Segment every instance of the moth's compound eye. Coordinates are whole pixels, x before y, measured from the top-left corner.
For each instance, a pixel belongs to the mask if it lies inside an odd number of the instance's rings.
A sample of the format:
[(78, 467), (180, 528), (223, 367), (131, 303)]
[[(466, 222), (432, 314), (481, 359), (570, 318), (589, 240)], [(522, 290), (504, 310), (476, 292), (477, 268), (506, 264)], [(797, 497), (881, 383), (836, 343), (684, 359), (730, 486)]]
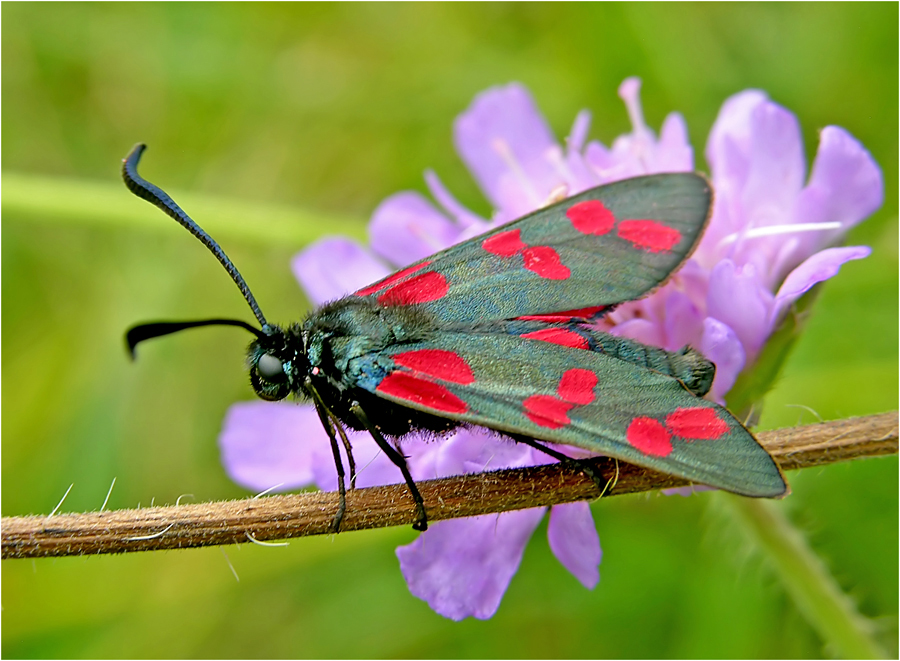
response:
[(259, 359), (256, 366), (259, 373), (262, 377), (270, 379), (284, 374), (282, 361), (270, 354), (263, 354)]
[(289, 376), (285, 371), (285, 364), (274, 355), (263, 353), (256, 360), (255, 364), (251, 365), (250, 372), (250, 381), (258, 396), (267, 401), (277, 401), (283, 399), (290, 394), (291, 389), (289, 381)]

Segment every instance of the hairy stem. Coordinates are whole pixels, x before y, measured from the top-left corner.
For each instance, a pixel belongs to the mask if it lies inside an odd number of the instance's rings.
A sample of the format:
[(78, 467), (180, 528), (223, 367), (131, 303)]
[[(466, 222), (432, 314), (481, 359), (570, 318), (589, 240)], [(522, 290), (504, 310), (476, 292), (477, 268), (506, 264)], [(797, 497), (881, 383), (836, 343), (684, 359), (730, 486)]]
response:
[(874, 639), (872, 622), (859, 614), (850, 598), (846, 595), (807, 543), (805, 539), (780, 510), (767, 501), (735, 497), (730, 494), (723, 494), (734, 512), (773, 565), (783, 585), (801, 614), (831, 649), (831, 653), (845, 659), (876, 659), (889, 658)]
[[(255, 542), (331, 533), (331, 523), (338, 505), (338, 494), (316, 492), (231, 501), (48, 516), (6, 517), (2, 518), (2, 559), (130, 552)], [(555, 464), (418, 482), (430, 521), (485, 514), (596, 498), (600, 494), (594, 481), (569, 465)], [(898, 450), (897, 412), (759, 433), (758, 438), (785, 471), (860, 458), (896, 454)], [(342, 531), (412, 524), (417, 518), (405, 485), (390, 485), (349, 491)], [(613, 482), (604, 497), (687, 485), (686, 480), (600, 457), (591, 461), (595, 471)]]

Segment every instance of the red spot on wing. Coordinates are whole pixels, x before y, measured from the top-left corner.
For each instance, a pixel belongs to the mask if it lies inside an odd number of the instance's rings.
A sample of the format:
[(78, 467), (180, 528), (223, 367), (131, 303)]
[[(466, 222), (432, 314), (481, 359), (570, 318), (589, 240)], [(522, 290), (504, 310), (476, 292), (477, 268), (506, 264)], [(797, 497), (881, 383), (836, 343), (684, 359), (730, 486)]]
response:
[(386, 306), (408, 305), (428, 302), (440, 299), (448, 293), (449, 287), (447, 280), (442, 274), (431, 271), (410, 278), (392, 286), (378, 297), (378, 302)]
[(520, 238), (521, 230), (516, 229), (501, 232), (489, 237), (482, 242), (482, 248), (487, 251), (493, 254), (504, 257), (511, 257), (519, 253), (526, 248), (526, 244), (523, 243)]
[(593, 391), (598, 381), (597, 375), (593, 372), (586, 369), (574, 368), (566, 371), (563, 375), (557, 390), (559, 397), (568, 402), (579, 405), (586, 405), (590, 403), (594, 400), (595, 396)]
[(559, 280), (564, 280), (569, 278), (571, 274), (570, 269), (561, 263), (559, 254), (553, 248), (546, 246), (535, 246), (526, 248), (523, 252), (524, 263), (525, 268), (546, 279)]
[(562, 264), (558, 252), (549, 246), (527, 246), (521, 239), (521, 229), (515, 229), (498, 233), (482, 241), (482, 248), (491, 253), (499, 256), (508, 258), (521, 254), (524, 260), (524, 267), (529, 270), (546, 279), (562, 280), (570, 278), (570, 270)]
[(446, 350), (432, 349), (423, 349), (395, 354), (391, 357), (397, 364), (442, 380), (462, 384), (469, 384), (474, 382), (474, 376), (470, 367), (464, 359), (454, 352)]
[(532, 422), (540, 426), (552, 429), (557, 429), (571, 423), (566, 413), (574, 406), (555, 397), (546, 395), (532, 395), (525, 399), (523, 403), (526, 415)]
[(589, 345), (587, 339), (575, 332), (567, 329), (559, 328), (549, 328), (527, 333), (520, 336), (527, 339), (538, 340), (578, 349), (588, 349)]
[(716, 440), (730, 431), (730, 426), (726, 421), (719, 418), (716, 410), (712, 408), (702, 407), (694, 408), (680, 408), (666, 417), (666, 427), (673, 434), (690, 440), (694, 439), (701, 440)]
[(662, 457), (668, 456), (673, 450), (670, 434), (660, 422), (652, 418), (644, 417), (639, 417), (632, 420), (626, 432), (626, 439), (631, 445), (644, 454)]
[(652, 252), (661, 252), (670, 250), (677, 244), (681, 237), (681, 233), (676, 229), (652, 220), (626, 220), (620, 222), (618, 226), (618, 235), (638, 247), (646, 249)]
[(444, 412), (461, 414), (469, 410), (466, 403), (442, 385), (401, 372), (393, 372), (384, 378), (375, 389), (379, 392), (436, 410)]
[(523, 405), (527, 417), (534, 423), (540, 426), (553, 429), (557, 429), (572, 423), (567, 414), (574, 406), (585, 405), (593, 401), (595, 396), (593, 390), (597, 383), (597, 376), (589, 370), (576, 368), (565, 371), (557, 389), (558, 397), (549, 395), (532, 395), (524, 400)]
[(399, 281), (404, 279), (413, 273), (429, 265), (432, 262), (428, 261), (412, 266), (397, 272), (378, 282), (357, 291), (355, 295), (362, 296), (366, 296), (381, 290)]
[(529, 315), (517, 317), (518, 320), (533, 321), (538, 321), (550, 323), (563, 323), (578, 319), (592, 320), (609, 307), (602, 305), (573, 310), (556, 312), (543, 315)]
[(567, 210), (566, 215), (576, 230), (584, 234), (593, 235), (603, 235), (611, 231), (615, 223), (615, 219), (612, 213), (599, 200), (590, 200), (575, 204)]

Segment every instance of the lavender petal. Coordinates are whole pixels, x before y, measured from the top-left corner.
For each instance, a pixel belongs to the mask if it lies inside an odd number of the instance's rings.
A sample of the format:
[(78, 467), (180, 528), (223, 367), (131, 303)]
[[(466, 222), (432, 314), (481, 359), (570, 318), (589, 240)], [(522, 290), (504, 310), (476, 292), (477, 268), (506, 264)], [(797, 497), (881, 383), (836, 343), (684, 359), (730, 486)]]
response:
[(439, 211), (423, 196), (414, 192), (400, 192), (385, 199), (374, 212), (368, 229), (372, 251), (396, 266), (404, 266), (424, 258), (455, 243), (460, 233), (460, 228)]
[[(330, 237), (318, 241), (296, 255), (291, 262), (292, 271), (312, 303), (318, 306), (351, 293), (388, 275), (391, 270), (355, 241), (338, 237)], [(337, 263), (341, 268), (334, 268)]]
[(709, 397), (718, 403), (723, 404), (725, 394), (729, 392), (734, 385), (739, 374), (746, 364), (746, 352), (737, 335), (727, 324), (707, 316), (703, 324), (703, 333), (698, 348), (702, 354), (716, 365), (716, 373)]
[(757, 270), (753, 265), (737, 266), (730, 260), (722, 260), (711, 272), (707, 304), (707, 314), (732, 328), (746, 351), (748, 362), (753, 360), (770, 332), (769, 314), (774, 304), (774, 297), (761, 282)]
[(615, 335), (629, 338), (648, 345), (662, 347), (665, 343), (664, 331), (660, 324), (656, 324), (646, 319), (635, 318), (624, 321), (615, 325), (609, 332)]
[(871, 254), (871, 248), (864, 246), (853, 246), (827, 249), (814, 254), (789, 274), (778, 291), (772, 316), (772, 322), (776, 323), (786, 308), (817, 283), (829, 279), (838, 273), (842, 265), (848, 261), (865, 258)]
[(835, 222), (841, 224), (839, 228), (801, 235), (801, 260), (816, 250), (838, 242), (848, 230), (870, 215), (882, 205), (884, 197), (884, 186), (882, 173), (869, 152), (851, 135), (841, 127), (829, 126), (821, 131), (819, 148), (815, 158), (809, 182), (797, 199), (795, 211), (795, 222), (814, 223)]
[(584, 501), (552, 506), (548, 526), (548, 539), (551, 550), (563, 566), (568, 570), (588, 589), (593, 589), (599, 581), (599, 566), (602, 556), (602, 552), (599, 539), (589, 505)]
[(465, 229), (473, 227), (477, 228), (479, 234), (487, 230), (487, 221), (462, 205), (443, 184), (437, 174), (428, 169), (425, 173), (425, 181), (430, 193), (446, 212), (454, 218), (459, 227)]
[(659, 139), (655, 151), (655, 157), (652, 172), (677, 172), (684, 171), (689, 172), (694, 170), (693, 149), (689, 141), (686, 122), (681, 114), (673, 112), (667, 116), (661, 128)]
[(518, 568), (528, 541), (544, 515), (543, 507), (499, 514), (435, 522), (411, 544), (396, 549), (402, 573), (412, 594), (427, 602), (432, 609), (443, 616), (457, 621), (470, 617), (485, 619), (492, 617), (498, 608), (503, 596)]
[(771, 101), (756, 106), (751, 116), (750, 169), (748, 179), (742, 193), (745, 206), (754, 210), (754, 227), (779, 223), (779, 213), (772, 214), (773, 209), (788, 211), (802, 188), (806, 175), (806, 169), (802, 138), (799, 124), (794, 114)]
[(259, 402), (236, 403), (228, 410), (218, 439), (223, 463), (231, 479), (249, 489), (260, 491), (279, 485), (280, 491), (306, 486), (314, 482), (315, 446), (328, 441), (313, 407), (286, 403)]
[(742, 184), (741, 172), (746, 172), (746, 162), (751, 140), (750, 131), (751, 124), (750, 120), (756, 108), (767, 101), (768, 97), (764, 92), (752, 89), (743, 91), (728, 98), (723, 104), (711, 130), (705, 153), (707, 159), (718, 178), (736, 178)]
[(532, 97), (525, 87), (516, 82), (503, 87), (492, 88), (478, 95), (468, 109), (454, 123), (454, 141), (458, 151), (495, 208), (511, 219), (518, 217), (543, 205), (553, 188), (563, 181), (546, 156), (548, 150), (558, 145), (546, 121), (538, 110)]
[(702, 332), (704, 318), (700, 310), (686, 293), (679, 291), (674, 291), (666, 297), (663, 324), (666, 340), (662, 347), (670, 351), (675, 351), (686, 345), (696, 346)]

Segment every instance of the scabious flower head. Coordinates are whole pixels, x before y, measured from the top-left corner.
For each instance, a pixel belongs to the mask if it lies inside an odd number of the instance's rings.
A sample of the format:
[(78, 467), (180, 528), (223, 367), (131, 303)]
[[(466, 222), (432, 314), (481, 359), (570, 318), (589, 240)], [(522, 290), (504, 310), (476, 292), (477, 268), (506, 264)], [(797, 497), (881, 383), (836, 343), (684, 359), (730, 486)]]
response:
[(808, 183), (799, 124), (790, 112), (771, 101), (760, 91), (748, 90), (726, 100), (711, 131), (706, 153), (711, 169), (715, 199), (712, 219), (692, 258), (664, 287), (642, 300), (621, 305), (604, 320), (609, 331), (672, 350), (690, 343), (716, 364), (718, 372), (709, 397), (721, 403), (741, 372), (753, 365), (765, 343), (795, 301), (817, 283), (832, 277), (846, 261), (868, 256), (868, 247), (831, 248), (847, 231), (877, 209), (884, 199), (881, 172), (866, 150), (841, 127), (826, 127), (821, 133), (820, 145)]
[[(711, 397), (721, 402), (740, 372), (750, 366), (792, 303), (816, 283), (833, 276), (845, 261), (866, 256), (869, 248), (828, 248), (882, 203), (882, 174), (863, 147), (841, 128), (826, 127), (808, 183), (797, 119), (758, 91), (746, 91), (725, 101), (706, 147), (716, 198), (712, 221), (694, 255), (668, 283), (643, 300), (621, 305), (600, 323), (608, 331), (673, 350), (690, 343), (718, 365)], [(390, 196), (374, 212), (369, 228), (369, 248), (339, 237), (325, 238), (294, 257), (292, 268), (312, 303), (319, 304), (344, 296), (412, 262), (537, 209), (553, 199), (608, 182), (644, 174), (694, 170), (693, 153), (683, 118), (675, 112), (666, 117), (658, 137), (645, 125), (639, 102), (639, 80), (631, 77), (619, 87), (634, 129), (607, 146), (586, 140), (591, 116), (579, 112), (564, 146), (558, 143), (527, 90), (518, 83), (487, 90), (455, 121), (455, 146), (494, 208), (492, 218), (482, 218), (459, 203), (432, 172), (426, 172), (426, 183), (437, 205), (415, 191)], [(492, 617), (520, 563), (526, 546), (548, 508), (536, 509), (434, 523), (412, 543), (397, 549), (401, 570), (412, 592), (444, 616), (455, 619)], [(253, 402), (234, 405), (227, 414), (220, 438), (224, 464), (234, 480), (252, 489), (294, 488), (312, 484), (329, 491), (337, 487), (329, 441), (311, 404)], [(547, 456), (477, 429), (459, 430), (436, 444), (413, 437), (402, 441), (415, 480), (547, 463)], [(600, 544), (587, 502), (549, 507), (548, 540), (554, 556), (588, 588), (599, 582)], [(401, 474), (366, 434), (349, 432), (359, 470), (356, 486), (403, 482)]]

